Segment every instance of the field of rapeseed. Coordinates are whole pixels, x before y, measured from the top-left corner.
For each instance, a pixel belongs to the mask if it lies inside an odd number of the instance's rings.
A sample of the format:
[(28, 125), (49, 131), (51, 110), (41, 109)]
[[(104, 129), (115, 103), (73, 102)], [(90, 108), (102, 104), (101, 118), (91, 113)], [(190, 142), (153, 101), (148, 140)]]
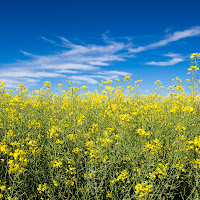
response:
[(186, 95), (181, 84), (181, 80), (177, 77), (174, 81), (174, 85), (169, 87), (169, 96), (164, 96), (159, 93), (162, 88), (160, 80), (156, 81), (157, 92), (147, 95), (139, 94), (140, 80), (131, 86), (131, 79), (128, 75), (123, 80), (128, 83), (126, 90), (128, 95), (125, 95), (124, 90), (119, 84), (119, 80), (102, 82), (101, 89), (88, 93), (86, 85), (80, 88), (71, 85), (70, 91), (62, 90), (61, 85), (58, 94), (51, 94), (51, 83), (47, 81), (42, 89), (30, 93), (23, 85), (19, 85), (17, 94), (7, 89), (5, 83), (1, 82), (0, 93), (0, 199), (16, 200), (25, 199), (73, 200), (80, 199), (122, 199), (133, 200), (156, 199), (160, 200), (169, 199), (200, 199), (200, 98), (197, 93), (199, 87), (198, 70), (198, 63), (200, 55), (196, 53), (191, 56), (191, 65), (188, 71), (192, 77), (186, 80), (190, 89), (190, 94)]

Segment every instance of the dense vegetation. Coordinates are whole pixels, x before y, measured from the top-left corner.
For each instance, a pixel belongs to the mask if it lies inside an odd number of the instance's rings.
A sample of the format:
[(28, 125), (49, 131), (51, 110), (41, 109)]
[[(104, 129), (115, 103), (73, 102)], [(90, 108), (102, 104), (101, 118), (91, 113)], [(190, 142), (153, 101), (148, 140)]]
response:
[[(162, 88), (161, 82), (156, 80), (157, 92), (149, 95), (139, 94), (139, 85), (141, 81), (137, 81), (131, 87), (131, 79), (128, 75), (123, 80), (128, 83), (126, 96), (119, 84), (119, 79), (102, 82), (101, 89), (91, 92), (87, 92), (87, 87), (77, 88), (71, 84), (70, 91), (62, 90), (61, 84), (58, 94), (51, 94), (51, 83), (47, 81), (42, 89), (35, 91), (30, 95), (28, 91), (23, 85), (19, 85), (17, 94), (7, 89), (5, 83), (1, 82), (0, 93), (0, 199), (14, 200), (19, 199), (70, 199), (143, 199), (200, 199), (200, 187), (199, 183), (200, 175), (200, 98), (197, 94), (199, 86), (198, 73), (198, 62), (200, 54), (195, 53), (191, 57), (191, 65), (188, 70), (192, 77), (186, 80), (191, 89), (190, 94), (186, 95), (178, 77), (174, 81), (174, 85), (169, 87), (169, 96), (164, 96), (159, 93)], [(79, 90), (83, 90), (82, 95)]]

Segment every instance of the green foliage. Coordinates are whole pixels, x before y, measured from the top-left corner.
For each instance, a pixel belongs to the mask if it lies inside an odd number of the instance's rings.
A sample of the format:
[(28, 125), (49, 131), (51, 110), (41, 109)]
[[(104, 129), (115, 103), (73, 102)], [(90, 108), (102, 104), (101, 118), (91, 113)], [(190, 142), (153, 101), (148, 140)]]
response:
[(141, 80), (137, 81), (131, 87), (131, 79), (128, 75), (123, 81), (128, 82), (127, 90), (128, 96), (124, 95), (122, 86), (112, 86), (112, 79), (101, 83), (101, 91), (88, 92), (85, 85), (80, 89), (86, 92), (79, 94), (79, 89), (70, 82), (70, 91), (62, 90), (61, 84), (57, 95), (51, 93), (51, 83), (47, 81), (42, 89), (34, 91), (31, 96), (23, 85), (19, 85), (18, 94), (6, 89), (6, 85), (1, 81), (0, 96), (0, 198), (13, 200), (22, 199), (71, 199), (134, 199), (139, 200), (160, 199), (199, 199), (200, 187), (199, 182), (200, 172), (200, 98), (193, 86), (198, 84), (198, 65), (199, 54), (192, 54), (191, 59), (193, 63), (196, 59), (196, 65), (189, 68), (193, 77), (187, 80), (192, 89), (189, 97), (185, 94), (181, 84), (181, 79), (175, 78), (175, 84), (169, 87), (170, 95), (165, 97), (161, 95), (161, 81), (156, 81), (157, 88), (155, 93), (147, 95), (140, 94), (139, 87)]

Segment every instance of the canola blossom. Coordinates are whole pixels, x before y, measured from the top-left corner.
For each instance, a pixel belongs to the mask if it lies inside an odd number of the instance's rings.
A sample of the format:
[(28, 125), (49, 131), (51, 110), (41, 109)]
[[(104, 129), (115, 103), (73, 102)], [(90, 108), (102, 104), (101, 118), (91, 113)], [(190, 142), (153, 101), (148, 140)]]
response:
[(173, 80), (175, 84), (168, 88), (169, 96), (160, 95), (163, 87), (160, 80), (155, 81), (156, 88), (154, 93), (146, 95), (139, 93), (141, 80), (131, 82), (132, 77), (126, 76), (123, 81), (128, 84), (127, 88), (121, 87), (119, 79), (102, 81), (101, 88), (91, 92), (87, 92), (88, 86), (76, 87), (70, 81), (70, 90), (62, 90), (62, 84), (59, 85), (59, 91), (56, 95), (51, 92), (51, 83), (46, 81), (42, 89), (34, 91), (30, 94), (23, 84), (18, 85), (17, 93), (6, 88), (6, 84), (0, 80), (0, 199), (18, 200), (23, 199), (103, 199), (134, 199), (138, 200), (159, 199), (200, 199), (200, 96), (198, 96), (199, 84), (198, 73), (199, 69), (198, 65), (200, 54), (196, 53), (191, 55), (191, 65), (188, 72), (191, 77), (186, 80), (191, 93), (187, 96), (181, 84), (182, 80), (178, 76)]

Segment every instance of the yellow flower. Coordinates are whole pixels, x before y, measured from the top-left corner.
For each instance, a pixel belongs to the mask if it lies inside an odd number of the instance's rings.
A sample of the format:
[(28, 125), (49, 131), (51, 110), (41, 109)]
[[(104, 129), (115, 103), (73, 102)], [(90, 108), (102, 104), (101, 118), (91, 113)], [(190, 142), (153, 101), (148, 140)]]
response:
[(111, 192), (110, 194), (108, 191), (107, 196), (108, 198), (112, 198)]
[(6, 186), (5, 185), (1, 185), (0, 188), (3, 192), (6, 188)]
[(56, 168), (62, 168), (63, 165), (62, 162), (55, 161), (53, 164), (53, 167)]
[(83, 86), (79, 89), (85, 90), (89, 87), (86, 86)]
[(186, 106), (182, 108), (182, 111), (185, 112), (193, 112), (194, 110), (194, 108), (190, 106)]
[(131, 76), (125, 76), (124, 81), (131, 80), (130, 77)]
[(45, 81), (44, 84), (44, 86), (50, 87), (51, 85), (50, 81)]
[(53, 180), (54, 185), (55, 185), (57, 188), (58, 184), (56, 180)]
[(156, 86), (157, 85), (161, 84), (161, 82), (162, 81), (158, 80), (156, 81), (155, 82)]

